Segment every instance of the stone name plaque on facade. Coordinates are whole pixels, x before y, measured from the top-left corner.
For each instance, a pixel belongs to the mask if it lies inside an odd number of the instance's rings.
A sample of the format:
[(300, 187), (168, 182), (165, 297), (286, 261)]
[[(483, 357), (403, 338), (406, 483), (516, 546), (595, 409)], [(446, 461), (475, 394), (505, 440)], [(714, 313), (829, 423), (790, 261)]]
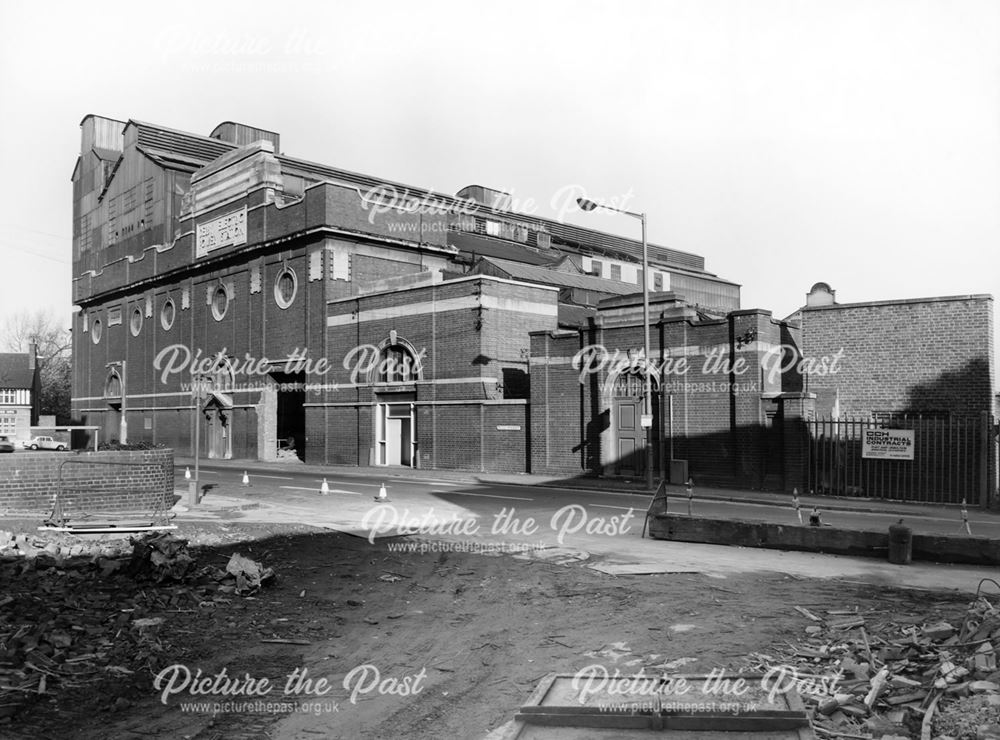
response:
[(196, 257), (201, 258), (216, 250), (226, 247), (247, 244), (247, 211), (245, 207), (239, 210), (204, 223), (198, 224), (196, 234)]

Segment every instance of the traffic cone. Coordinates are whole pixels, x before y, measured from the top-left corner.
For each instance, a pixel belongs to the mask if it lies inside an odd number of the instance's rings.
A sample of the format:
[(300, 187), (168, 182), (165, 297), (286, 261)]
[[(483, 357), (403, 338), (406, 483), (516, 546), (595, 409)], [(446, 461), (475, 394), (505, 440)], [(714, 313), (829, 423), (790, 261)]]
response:
[(241, 485), (245, 487), (250, 485), (250, 483), (247, 471), (244, 471), (242, 478), (242, 482)]
[(329, 495), (330, 489), (327, 480), (324, 478), (319, 492), (323, 495)]
[(185, 480), (186, 480), (190, 481), (192, 476), (191, 475), (190, 467), (186, 467), (184, 476)]
[(374, 500), (380, 503), (389, 502), (389, 500), (384, 482), (383, 482), (380, 488), (377, 496)]

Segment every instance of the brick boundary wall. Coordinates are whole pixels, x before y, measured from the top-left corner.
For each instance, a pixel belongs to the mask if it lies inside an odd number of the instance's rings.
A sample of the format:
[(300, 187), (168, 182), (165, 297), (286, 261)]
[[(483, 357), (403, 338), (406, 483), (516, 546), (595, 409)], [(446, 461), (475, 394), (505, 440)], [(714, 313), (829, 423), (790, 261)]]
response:
[[(0, 456), (0, 513), (49, 514), (59, 485), (60, 465), (63, 471), (64, 503), (68, 511), (105, 512), (152, 512), (160, 503), (169, 504), (173, 491), (173, 468), (174, 452), (171, 448), (139, 451), (107, 451), (72, 454), (53, 452), (14, 453)], [(107, 463), (138, 463), (126, 466)]]

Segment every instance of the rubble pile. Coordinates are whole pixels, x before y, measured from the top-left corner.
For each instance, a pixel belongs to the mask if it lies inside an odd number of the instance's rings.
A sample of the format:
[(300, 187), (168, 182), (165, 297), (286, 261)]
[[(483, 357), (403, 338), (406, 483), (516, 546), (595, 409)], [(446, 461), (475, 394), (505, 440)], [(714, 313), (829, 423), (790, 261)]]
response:
[(257, 562), (242, 556), (238, 553), (234, 553), (227, 564), (226, 573), (235, 578), (235, 592), (241, 595), (248, 595), (257, 591), (265, 583), (275, 577), (272, 569), (263, 567)]
[(84, 543), (69, 535), (59, 535), (55, 533), (47, 533), (43, 536), (0, 530), (0, 561), (22, 558), (41, 558), (60, 563), (69, 558), (117, 557), (122, 554), (124, 548), (121, 538), (108, 537)]
[(784, 674), (797, 676), (799, 693), (812, 713), (814, 727), (819, 738), (881, 738), (885, 740), (1000, 740), (1000, 672), (996, 656), (1000, 646), (1000, 608), (981, 595), (971, 603), (960, 623), (899, 618), (850, 610), (829, 610), (821, 616), (799, 606), (793, 607), (808, 620), (805, 640), (773, 655), (753, 653), (745, 669), (765, 674), (788, 666)]
[(202, 620), (222, 606), (231, 603), (230, 593), (250, 594), (273, 577), (272, 571), (249, 559), (234, 555), (242, 563), (238, 573), (211, 565), (198, 568), (184, 541), (166, 532), (132, 540), (132, 557), (66, 556), (39, 548), (34, 553), (0, 557), (0, 581), (6, 585), (0, 600), (0, 724), (8, 721), (24, 706), (72, 690), (111, 679), (114, 687), (108, 708), (115, 709), (129, 702), (121, 695), (131, 687), (148, 690), (150, 675), (187, 654), (182, 633), (172, 638), (165, 625), (187, 619)]
[(187, 548), (187, 540), (175, 537), (167, 531), (131, 539), (133, 549), (129, 570), (132, 575), (144, 575), (152, 577), (158, 582), (169, 580), (182, 580), (196, 565)]

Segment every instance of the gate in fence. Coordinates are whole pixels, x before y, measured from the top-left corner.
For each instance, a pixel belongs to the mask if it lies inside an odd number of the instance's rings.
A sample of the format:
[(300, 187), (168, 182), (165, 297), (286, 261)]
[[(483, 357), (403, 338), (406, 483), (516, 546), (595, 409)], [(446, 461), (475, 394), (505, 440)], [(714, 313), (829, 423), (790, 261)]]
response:
[(807, 450), (807, 490), (817, 494), (934, 503), (961, 503), (964, 499), (970, 505), (986, 505), (995, 486), (996, 470), (996, 438), (993, 419), (986, 412), (975, 415), (898, 415), (875, 419), (818, 419), (805, 421)]

